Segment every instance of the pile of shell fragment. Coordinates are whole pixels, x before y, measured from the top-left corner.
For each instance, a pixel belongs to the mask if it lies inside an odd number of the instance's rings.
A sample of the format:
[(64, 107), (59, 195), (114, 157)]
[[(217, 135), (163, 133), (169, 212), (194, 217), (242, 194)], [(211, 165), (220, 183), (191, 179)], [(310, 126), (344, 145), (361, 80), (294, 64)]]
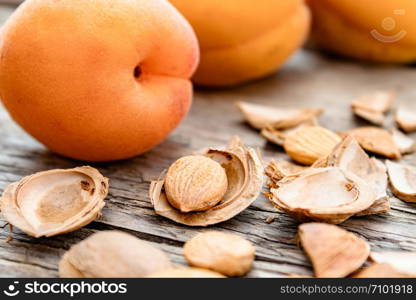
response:
[[(387, 192), (390, 183), (391, 190), (397, 198), (407, 202), (416, 202), (416, 168), (399, 162), (403, 155), (414, 152), (416, 148), (415, 141), (404, 133), (416, 131), (416, 112), (400, 105), (395, 111), (395, 123), (401, 130), (395, 128), (388, 130), (382, 127), (386, 125), (387, 115), (394, 109), (395, 93), (379, 91), (356, 99), (351, 104), (352, 111), (358, 117), (366, 120), (374, 125), (336, 133), (319, 125), (318, 118), (324, 110), (313, 108), (295, 109), (277, 108), (242, 102), (236, 103), (247, 122), (261, 134), (266, 140), (283, 148), (291, 160), (271, 160), (264, 171), (269, 179), (270, 192), (265, 194), (277, 209), (286, 213), (301, 222), (322, 222), (302, 224), (299, 228), (299, 236), (302, 247), (312, 262), (317, 277), (343, 277), (347, 276), (370, 277), (403, 277), (416, 275), (416, 254), (403, 252), (387, 253), (371, 253), (366, 242), (340, 228), (330, 224), (339, 224), (354, 216), (362, 216), (385, 213), (390, 210), (390, 199)], [(367, 269), (358, 271), (368, 259), (374, 264)]]
[[(406, 133), (416, 131), (416, 112), (400, 106), (395, 113), (395, 122), (401, 130), (394, 128), (390, 130), (383, 129), (387, 114), (393, 109), (394, 93), (377, 92), (352, 101), (352, 110), (358, 116), (376, 125), (352, 129), (339, 134), (319, 125), (318, 118), (324, 111), (316, 108), (296, 109), (281, 109), (246, 103), (237, 103), (248, 123), (270, 142), (282, 147), (292, 160), (271, 161), (265, 168), (259, 151), (246, 146), (239, 137), (233, 137), (225, 147), (204, 149), (178, 159), (149, 186), (149, 198), (156, 214), (182, 225), (201, 227), (217, 224), (231, 219), (251, 205), (263, 191), (265, 173), (269, 180), (269, 190), (266, 194), (275, 207), (303, 223), (298, 229), (298, 242), (312, 263), (316, 277), (416, 277), (416, 252), (373, 252), (366, 241), (336, 225), (350, 218), (385, 213), (390, 209), (390, 199), (387, 192), (390, 183), (391, 191), (400, 199), (407, 202), (416, 202), (416, 168), (398, 162), (402, 156), (416, 150), (415, 142)], [(249, 272), (255, 258), (255, 246), (240, 236), (214, 231), (204, 231), (184, 243), (183, 254), (189, 266), (175, 266), (163, 251), (146, 242), (126, 233), (114, 231), (101, 231), (74, 245), (62, 257), (59, 264), (59, 276), (64, 277), (211, 277), (217, 278), (243, 276)], [(72, 169), (38, 172), (8, 186), (0, 199), (0, 208), (4, 219), (27, 234), (36, 237), (48, 237), (75, 231), (100, 217), (109, 188), (109, 180), (93, 167), (80, 167)], [(370, 157), (369, 153), (388, 159), (384, 162), (377, 157)]]
[[(59, 264), (59, 277), (99, 278), (140, 277), (156, 277), (217, 278), (243, 276), (250, 271), (255, 255), (255, 247), (248, 241), (238, 235), (214, 231), (200, 233), (186, 242), (183, 249), (183, 254), (189, 266), (175, 266), (163, 251), (127, 233), (116, 231), (101, 231), (72, 246), (62, 257)], [(175, 222), (189, 226), (206, 226), (229, 220), (247, 208), (260, 194), (263, 186), (264, 168), (258, 152), (245, 146), (239, 138), (235, 136), (226, 147), (205, 149), (179, 159), (150, 186), (149, 197), (156, 213)], [(49, 237), (74, 231), (88, 224), (100, 216), (108, 191), (110, 181), (97, 170), (88, 166), (71, 169), (60, 169), (38, 172), (8, 186), (0, 199), (0, 207), (4, 218), (12, 225), (34, 238)], [(13, 244), (12, 239), (8, 239), (9, 243)]]

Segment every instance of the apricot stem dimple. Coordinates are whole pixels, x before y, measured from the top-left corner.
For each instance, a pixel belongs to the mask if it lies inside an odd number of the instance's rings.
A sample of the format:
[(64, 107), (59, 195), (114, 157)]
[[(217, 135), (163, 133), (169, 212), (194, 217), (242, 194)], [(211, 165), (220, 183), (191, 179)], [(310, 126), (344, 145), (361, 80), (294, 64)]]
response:
[(134, 72), (133, 73), (135, 78), (137, 79), (141, 76), (142, 72), (142, 70), (140, 66), (139, 65), (134, 68)]

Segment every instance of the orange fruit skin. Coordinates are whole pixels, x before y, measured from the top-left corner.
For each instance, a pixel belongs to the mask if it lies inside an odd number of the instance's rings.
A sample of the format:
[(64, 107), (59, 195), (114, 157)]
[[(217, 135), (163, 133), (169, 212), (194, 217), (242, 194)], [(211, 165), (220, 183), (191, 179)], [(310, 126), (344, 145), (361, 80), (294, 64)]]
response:
[(236, 85), (266, 76), (276, 71), (304, 42), (309, 32), (310, 24), (310, 11), (303, 0), (169, 0), (188, 20), (194, 28), (200, 43), (201, 51), (201, 62), (193, 79), (198, 85), (223, 87)]
[(199, 58), (199, 46), (195, 35), (190, 25), (171, 4), (163, 0), (26, 0), (15, 12), (3, 27), (0, 48), (0, 95), (5, 106), (15, 121), (30, 134), (54, 152), (75, 159), (87, 161), (107, 161), (129, 158), (147, 151), (164, 140), (186, 115), (191, 105), (193, 92), (190, 80), (198, 64)]
[(416, 0), (370, 0), (362, 1), (340, 0), (308, 0), (313, 16), (312, 39), (319, 48), (348, 57), (371, 61), (395, 63), (407, 63), (416, 61)]

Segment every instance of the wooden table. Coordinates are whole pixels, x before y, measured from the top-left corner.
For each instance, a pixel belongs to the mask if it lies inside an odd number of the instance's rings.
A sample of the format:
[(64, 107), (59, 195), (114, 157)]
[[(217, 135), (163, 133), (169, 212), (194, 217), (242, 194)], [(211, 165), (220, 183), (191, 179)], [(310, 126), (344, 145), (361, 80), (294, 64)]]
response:
[[(94, 165), (105, 175), (111, 179), (110, 192), (101, 218), (76, 232), (50, 238), (34, 239), (16, 229), (10, 234), (6, 221), (0, 217), (0, 225), (3, 229), (0, 235), (0, 276), (57, 277), (57, 264), (62, 254), (72, 245), (84, 239), (97, 230), (115, 229), (125, 231), (153, 243), (167, 252), (174, 262), (181, 265), (186, 264), (182, 255), (182, 244), (198, 232), (213, 229), (242, 235), (256, 245), (257, 254), (253, 270), (249, 273), (249, 277), (269, 277), (284, 276), (290, 273), (311, 274), (310, 264), (295, 242), (297, 223), (287, 215), (276, 211), (264, 196), (260, 196), (251, 207), (233, 219), (207, 229), (182, 226), (155, 214), (147, 196), (150, 181), (155, 178), (177, 158), (199, 148), (225, 144), (232, 135), (239, 135), (250, 146), (261, 148), (266, 161), (285, 155), (278, 147), (268, 144), (253, 130), (246, 125), (233, 102), (240, 100), (285, 107), (321, 107), (327, 110), (321, 121), (323, 125), (334, 130), (345, 130), (366, 123), (351, 116), (349, 105), (352, 97), (377, 89), (393, 89), (397, 91), (401, 102), (416, 106), (415, 100), (416, 96), (416, 72), (413, 67), (388, 65), (383, 66), (338, 60), (307, 51), (301, 51), (277, 74), (265, 79), (242, 87), (220, 91), (206, 90), (197, 90), (193, 107), (188, 117), (174, 133), (161, 145), (141, 156), (127, 161)], [(60, 157), (50, 152), (18, 128), (1, 107), (0, 112), (0, 191), (23, 176), (39, 171), (55, 168), (70, 168), (83, 163)], [(350, 219), (341, 226), (366, 239), (374, 250), (416, 250), (416, 206), (392, 198), (392, 210), (386, 214)], [(13, 9), (1, 7), (0, 17), (3, 22)], [(273, 215), (277, 219), (269, 225), (265, 220)], [(412, 163), (415, 156), (407, 156), (406, 160)], [(9, 236), (14, 239), (7, 242)]]

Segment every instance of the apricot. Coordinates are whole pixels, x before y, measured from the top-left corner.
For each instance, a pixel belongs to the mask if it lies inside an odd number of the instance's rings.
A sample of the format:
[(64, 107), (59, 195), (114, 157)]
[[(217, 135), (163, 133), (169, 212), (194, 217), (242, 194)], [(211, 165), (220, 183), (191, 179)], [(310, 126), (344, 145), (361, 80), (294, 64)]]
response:
[(3, 37), (0, 47), (0, 94), (5, 106), (15, 120), (30, 134), (56, 153), (76, 159), (90, 161), (108, 161), (128, 158), (144, 152), (161, 142), (175, 128), (188, 112), (192, 99), (192, 84), (190, 80), (199, 60), (198, 42), (191, 26), (171, 4), (164, 0), (26, 0), (15, 12), (6, 23), (2, 33)]
[(310, 21), (310, 13), (303, 0), (256, 0), (170, 0), (188, 20), (194, 28), (199, 39), (201, 51), (201, 62), (194, 78), (195, 83), (206, 86), (228, 86), (238, 84), (265, 76), (277, 70), (297, 48), (302, 45), (309, 31)]
[(416, 0), (372, 0), (362, 1), (340, 0), (309, 0), (308, 3), (311, 8), (313, 16), (312, 39), (318, 47), (341, 55), (361, 59), (385, 62), (412, 62), (416, 60)]

